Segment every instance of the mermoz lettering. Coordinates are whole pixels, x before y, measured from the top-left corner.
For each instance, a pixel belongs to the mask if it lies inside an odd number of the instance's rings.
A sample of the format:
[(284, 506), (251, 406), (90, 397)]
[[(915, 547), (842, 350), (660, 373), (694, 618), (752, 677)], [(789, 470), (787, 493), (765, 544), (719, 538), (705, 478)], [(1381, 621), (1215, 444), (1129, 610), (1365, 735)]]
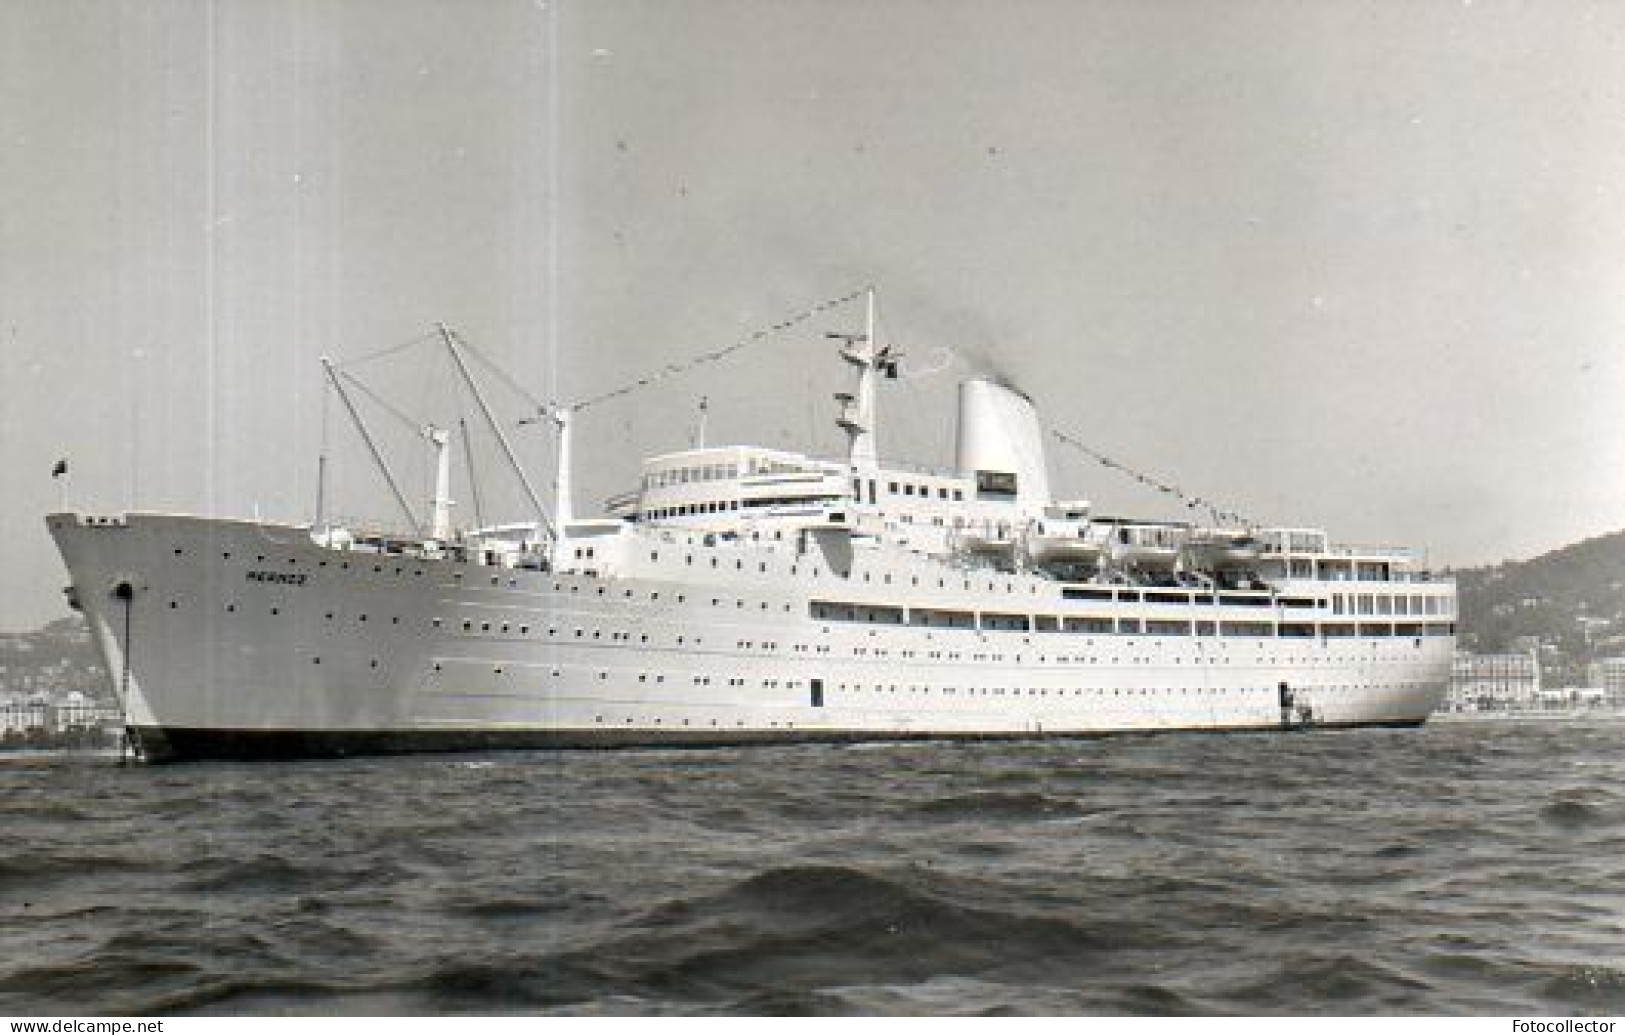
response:
[(293, 586), (303, 586), (308, 576), (302, 573), (295, 573), (249, 570), (246, 574), (246, 578), (250, 581), (281, 584)]

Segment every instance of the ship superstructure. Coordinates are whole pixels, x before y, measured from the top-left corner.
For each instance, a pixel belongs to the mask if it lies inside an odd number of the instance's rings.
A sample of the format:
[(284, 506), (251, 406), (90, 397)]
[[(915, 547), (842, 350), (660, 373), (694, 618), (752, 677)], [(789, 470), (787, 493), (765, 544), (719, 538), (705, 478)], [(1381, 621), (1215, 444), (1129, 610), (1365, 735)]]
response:
[(577, 519), (570, 504), (571, 412), (554, 411), (561, 449), (551, 517), (455, 532), (445, 510), (446, 435), (426, 430), (441, 465), (430, 519), (406, 534), (163, 514), (48, 518), (125, 709), (133, 741), (149, 759), (511, 747), (913, 737), (1074, 735), (1149, 730), (1219, 730), (1421, 724), (1447, 689), (1456, 620), (1454, 586), (1411, 550), (1333, 547), (1324, 531), (1130, 519), (1096, 513), (1087, 502), (1051, 499), (1043, 430), (1035, 404), (1014, 387), (981, 377), (960, 384), (955, 465), (941, 472), (883, 463), (876, 447), (877, 395), (899, 356), (875, 340), (872, 297), (865, 332), (840, 339), (854, 388), (836, 397), (848, 455), (836, 460), (747, 445), (699, 447), (647, 459), (635, 487), (610, 500), (603, 518)]

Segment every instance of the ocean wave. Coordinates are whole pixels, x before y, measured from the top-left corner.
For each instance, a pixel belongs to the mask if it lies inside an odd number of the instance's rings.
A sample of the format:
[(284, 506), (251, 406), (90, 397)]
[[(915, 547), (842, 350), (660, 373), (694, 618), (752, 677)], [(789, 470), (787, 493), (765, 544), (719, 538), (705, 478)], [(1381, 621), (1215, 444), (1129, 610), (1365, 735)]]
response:
[(1602, 807), (1601, 803), (1607, 799), (1601, 791), (1588, 788), (1566, 788), (1551, 795), (1539, 814), (1542, 820), (1560, 828), (1573, 829), (1592, 827), (1608, 823), (1613, 819)]
[(1008, 819), (1047, 819), (1076, 814), (1080, 811), (1079, 804), (1072, 799), (1053, 796), (1035, 792), (978, 792), (931, 799), (914, 805), (911, 810), (918, 815), (950, 819), (964, 819), (984, 821)]

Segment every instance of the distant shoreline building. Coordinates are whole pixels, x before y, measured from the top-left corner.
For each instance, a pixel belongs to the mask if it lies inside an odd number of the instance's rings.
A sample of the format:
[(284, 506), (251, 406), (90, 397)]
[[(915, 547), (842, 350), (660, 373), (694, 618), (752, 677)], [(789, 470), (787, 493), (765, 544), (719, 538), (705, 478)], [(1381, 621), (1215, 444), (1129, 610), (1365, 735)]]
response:
[[(1448, 711), (1477, 711), (1530, 708), (1539, 700), (1542, 687), (1538, 652), (1532, 650), (1493, 654), (1476, 654), (1458, 650), (1453, 660), (1451, 686), (1444, 705)], [(1622, 679), (1625, 679), (1625, 667), (1622, 667)]]
[(53, 698), (41, 694), (0, 696), (0, 747), (33, 747), (100, 739), (105, 731), (120, 724), (123, 718), (117, 709), (99, 703), (76, 691)]
[(1589, 685), (1603, 691), (1603, 702), (1609, 706), (1625, 707), (1625, 657), (1604, 657), (1593, 661), (1589, 668)]

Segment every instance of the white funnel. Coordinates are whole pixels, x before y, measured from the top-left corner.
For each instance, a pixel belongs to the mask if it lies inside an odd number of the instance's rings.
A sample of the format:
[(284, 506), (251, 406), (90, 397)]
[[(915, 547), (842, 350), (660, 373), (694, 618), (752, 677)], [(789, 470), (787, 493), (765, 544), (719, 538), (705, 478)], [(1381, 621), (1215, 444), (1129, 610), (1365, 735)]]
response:
[[(1013, 389), (988, 380), (967, 380), (960, 384), (957, 465), (961, 473), (976, 479), (979, 499), (1010, 499), (1025, 509), (1036, 509), (1051, 502), (1041, 427), (1036, 409), (1027, 397)], [(1013, 494), (1009, 492), (1009, 478), (1000, 476), (1014, 476)]]

